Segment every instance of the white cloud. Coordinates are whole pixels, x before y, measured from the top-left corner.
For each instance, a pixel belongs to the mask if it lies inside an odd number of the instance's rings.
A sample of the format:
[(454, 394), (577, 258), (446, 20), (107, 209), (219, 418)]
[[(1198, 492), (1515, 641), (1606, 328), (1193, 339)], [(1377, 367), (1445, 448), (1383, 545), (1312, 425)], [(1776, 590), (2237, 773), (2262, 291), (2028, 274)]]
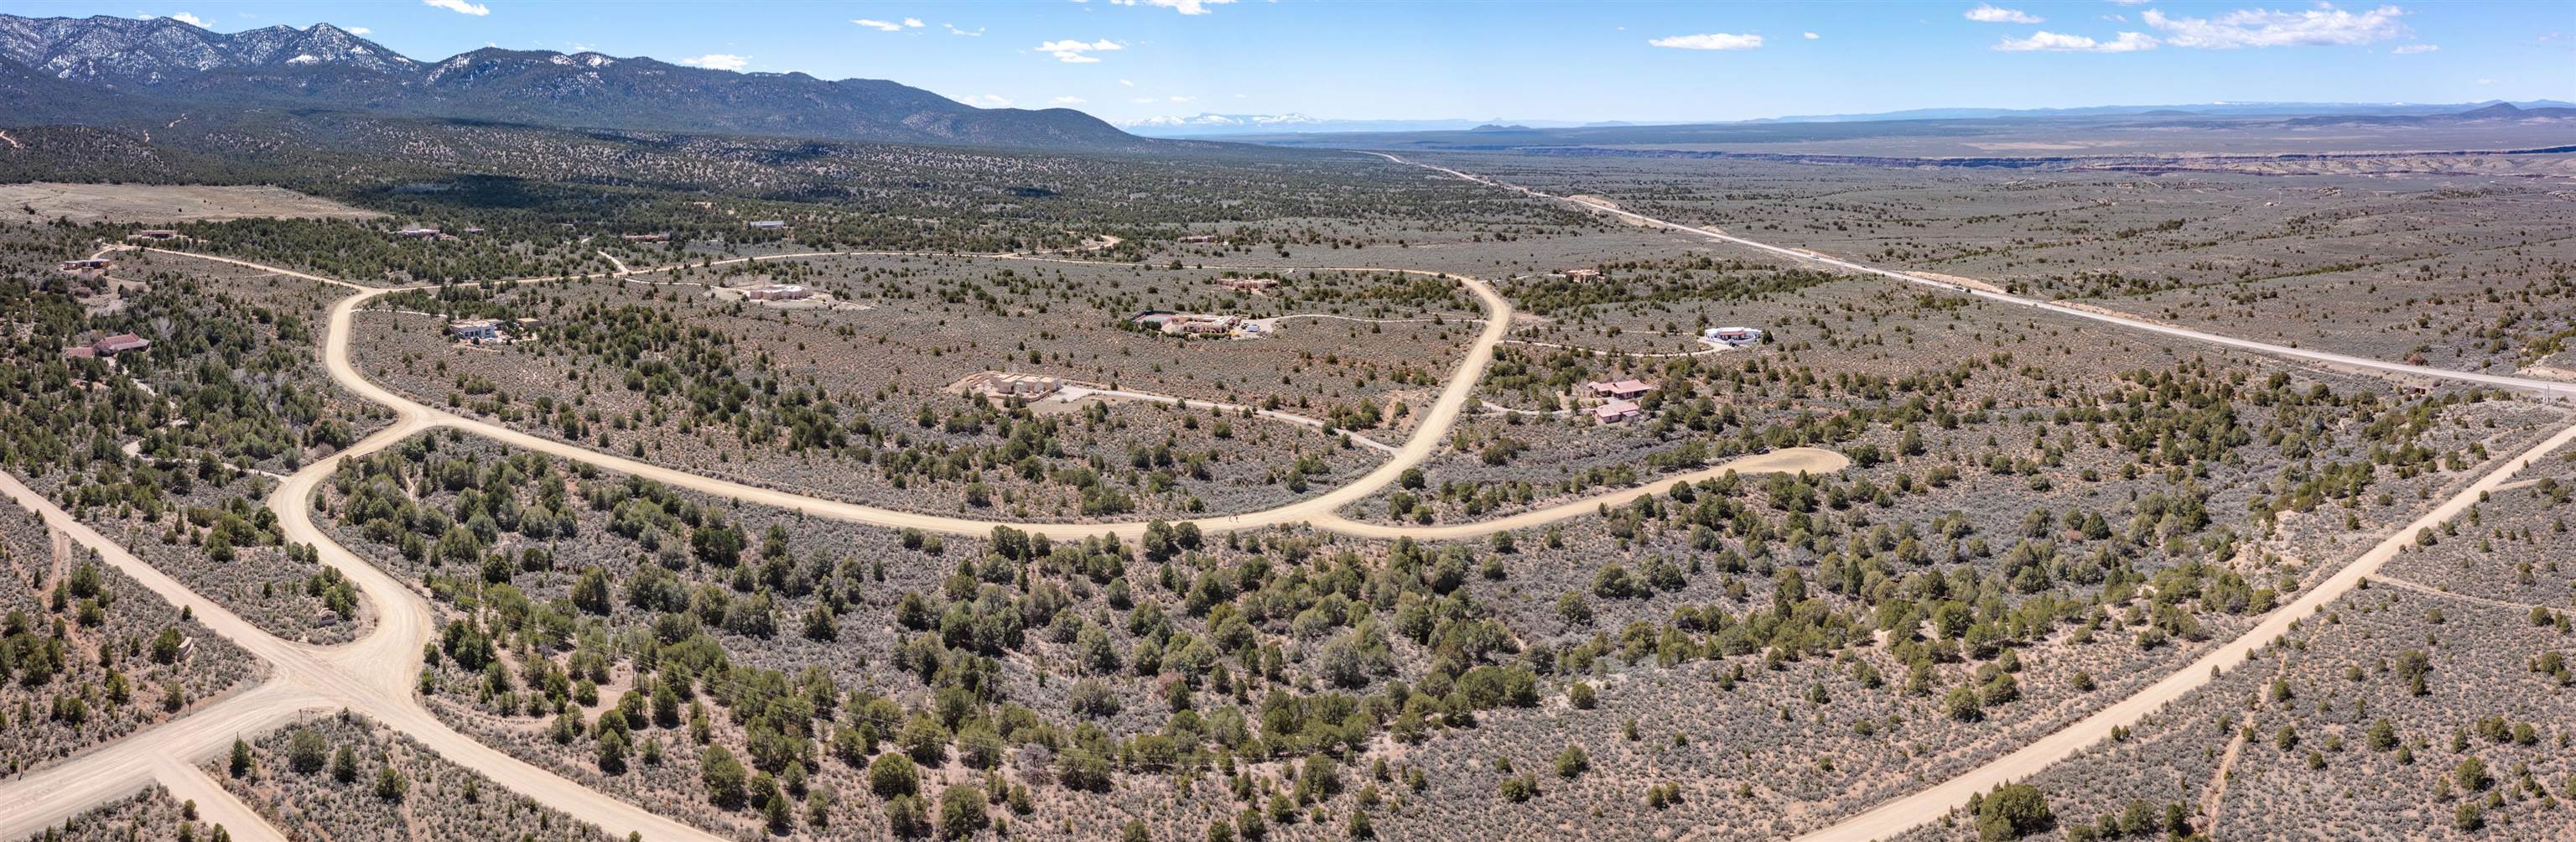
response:
[(2476, 84), (2484, 86), (2485, 85), (2494, 85), (2496, 80), (2489, 78), (2484, 78), (2476, 80)]
[(905, 24), (901, 22), (872, 19), (853, 19), (850, 23), (886, 32), (898, 32), (905, 28)]
[(959, 28), (952, 24), (943, 24), (949, 34), (958, 36), (979, 37), (983, 35), (986, 28), (980, 27), (974, 30), (970, 31)]
[(1157, 102), (1156, 98), (1148, 97), (1135, 97), (1128, 100), (1133, 104), (1149, 104)]
[(1087, 100), (1078, 96), (1059, 96), (1051, 99), (1049, 104), (1060, 106), (1078, 105), (1087, 103)]
[(1994, 50), (2010, 52), (2028, 52), (2032, 51), (2065, 52), (2120, 53), (2150, 50), (2158, 46), (2157, 39), (2138, 32), (2123, 32), (2111, 41), (2098, 41), (2090, 37), (2041, 31), (2037, 31), (2027, 38), (2006, 38), (1994, 46)]
[(171, 19), (177, 20), (201, 28), (207, 28), (211, 25), (204, 20), (188, 12), (180, 12), (167, 16)]
[(2434, 52), (2440, 49), (2439, 45), (2417, 43), (2404, 45), (2394, 48), (2392, 52), (2401, 55), (2410, 55)]
[(2127, 6), (2144, 5), (2154, 0), (2108, 0), (2117, 5)]
[(1821, 36), (1817, 33), (1813, 32), (1803, 32), (1802, 37), (1807, 40), (1815, 40), (1820, 39)]
[(1111, 0), (1113, 5), (1128, 6), (1143, 6), (1173, 9), (1184, 15), (1203, 15), (1211, 12), (1210, 6), (1229, 4), (1236, 0)]
[(920, 28), (925, 25), (920, 19), (907, 17), (902, 22), (905, 27), (910, 28)]
[(1763, 37), (1755, 34), (1710, 33), (1706, 34), (1682, 35), (1653, 39), (1648, 42), (1651, 46), (1667, 48), (1699, 50), (1741, 50), (1758, 48), (1763, 45)]
[(2165, 31), (2164, 42), (2179, 47), (2226, 49), (2245, 47), (2359, 45), (2398, 37), (2404, 30), (2397, 20), (2406, 12), (2390, 4), (2357, 14), (2320, 2), (2314, 8), (2298, 12), (2257, 9), (2238, 10), (2212, 18), (2175, 18), (2151, 8), (2142, 14), (2147, 25)]
[(1001, 108), (1010, 107), (1012, 100), (998, 95), (984, 94), (982, 95), (970, 95), (958, 98), (958, 101), (968, 105), (980, 108)]
[(746, 57), (729, 54), (711, 54), (677, 59), (678, 63), (689, 66), (718, 70), (739, 72), (747, 67), (748, 61)]
[(1136, 85), (1131, 80), (1121, 79), (1117, 82), (1124, 87), (1133, 87)]
[(1168, 101), (1174, 103), (1186, 103), (1194, 101), (1196, 98), (1192, 96), (1176, 96), (1168, 96)]
[(1088, 53), (1120, 50), (1124, 48), (1122, 44), (1104, 39), (1088, 43), (1072, 39), (1045, 42), (1037, 46), (1034, 50), (1052, 55), (1060, 61), (1067, 63), (1097, 63), (1099, 58)]
[(464, 0), (422, 0), (424, 5), (474, 16), (486, 16), (491, 12), (487, 6), (468, 2)]
[(1982, 3), (1963, 14), (1965, 18), (1973, 21), (1991, 23), (2037, 24), (2045, 19), (2019, 10), (1998, 7), (1988, 4)]
[(355, 35), (363, 36), (372, 34), (372, 30), (366, 27), (348, 27), (345, 31)]

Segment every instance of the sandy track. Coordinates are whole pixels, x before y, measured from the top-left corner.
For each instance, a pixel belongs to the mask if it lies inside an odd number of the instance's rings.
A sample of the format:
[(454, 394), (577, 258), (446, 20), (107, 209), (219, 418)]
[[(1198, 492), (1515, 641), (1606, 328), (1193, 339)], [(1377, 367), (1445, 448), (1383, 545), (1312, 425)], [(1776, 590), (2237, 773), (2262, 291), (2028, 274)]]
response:
[[(633, 832), (647, 839), (715, 840), (715, 836), (531, 765), (454, 730), (423, 708), (413, 693), (437, 618), (431, 605), (410, 587), (337, 543), (311, 520), (314, 494), (344, 460), (376, 452), (427, 430), (452, 427), (503, 443), (722, 497), (876, 525), (980, 536), (1003, 524), (1056, 537), (1109, 534), (1140, 537), (1148, 523), (1044, 524), (980, 520), (887, 510), (704, 477), (540, 437), (423, 405), (366, 379), (348, 359), (355, 314), (364, 304), (397, 288), (371, 287), (238, 259), (156, 248), (147, 250), (210, 260), (354, 289), (332, 307), (322, 347), (325, 369), (339, 386), (395, 411), (396, 423), (283, 479), (267, 500), (285, 541), (314, 546), (322, 562), (342, 571), (365, 595), (377, 623), (364, 639), (333, 648), (282, 641), (159, 572), (6, 473), (0, 473), (1, 491), (177, 605), (189, 606), (213, 630), (242, 644), (276, 670), (270, 680), (168, 723), (129, 735), (0, 785), (0, 839), (31, 836), (98, 803), (133, 794), (157, 780), (178, 788), (212, 785), (183, 765), (220, 756), (236, 737), (265, 733), (313, 710), (350, 709), (406, 734), (445, 758), (614, 836)], [(1385, 463), (1355, 481), (1314, 498), (1265, 511), (1200, 519), (1202, 530), (1221, 531), (1307, 523), (1369, 536), (1479, 534), (1573, 517), (1653, 491), (1643, 487), (1617, 491), (1484, 524), (1425, 527), (1377, 526), (1346, 521), (1335, 511), (1375, 492), (1435, 453), (1471, 397), (1511, 323), (1512, 306), (1481, 280), (1437, 272), (1356, 267), (1295, 267), (1311, 271), (1390, 271), (1457, 280), (1489, 309), (1485, 326), (1413, 433)], [(1846, 463), (1839, 454), (1803, 448), (1751, 457), (1674, 480), (1735, 470), (1837, 470)], [(896, 252), (813, 252), (726, 260), (716, 264), (846, 255), (926, 255)], [(250, 822), (232, 831), (241, 838), (273, 838), (276, 829)], [(1004, 255), (1008, 259), (1079, 262), (1062, 258)], [(660, 268), (616, 272), (619, 277), (667, 270)]]
[(158, 772), (158, 777), (173, 799), (182, 803), (194, 801), (201, 823), (223, 827), (234, 842), (284, 842), (287, 838), (279, 829), (269, 823), (250, 806), (223, 788), (220, 782), (199, 766), (166, 757)]
[(2294, 601), (2264, 616), (2256, 625), (2136, 693), (1996, 760), (1797, 838), (1801, 840), (1883, 839), (1935, 820), (1966, 802), (1969, 796), (2029, 776), (2096, 743), (2108, 739), (2113, 728), (2132, 725), (2214, 679), (2221, 671), (2243, 665), (2251, 656), (2287, 633), (2292, 624), (2324, 609), (2411, 545), (2418, 530), (2435, 527), (2459, 515), (2523, 468), (2576, 438), (2576, 426), (2567, 427), (2514, 457), (2493, 464), (2488, 472), (2415, 520), (2397, 530)]
[[(2266, 615), (2255, 626), (2136, 693), (1996, 760), (1799, 837), (1798, 841), (1882, 839), (1939, 819), (1966, 802), (1969, 796), (2033, 774), (2108, 737), (2114, 727), (2130, 725), (2178, 699), (2280, 638), (2294, 623), (2344, 595), (2409, 546), (2418, 530), (2438, 526), (2470, 507), (2534, 461), (2576, 439), (2576, 426), (2567, 427), (2509, 460), (2493, 463), (2486, 474), (2350, 562), (2298, 599)], [(2576, 397), (2576, 384), (2431, 368), (2246, 340), (2136, 319), (1842, 260), (1807, 250), (1775, 246), (1711, 230), (1673, 223), (1614, 207), (1557, 196), (1459, 171), (1375, 152), (1365, 153), (1539, 198), (1567, 201), (1590, 210), (1812, 262), (2163, 335), (2306, 361), (2507, 388), (2558, 398)], [(2473, 601), (2496, 602), (2443, 592), (2395, 579), (2390, 584)]]
[(1317, 526), (1336, 532), (1370, 538), (1411, 538), (1417, 540), (1452, 540), (1488, 536), (1500, 532), (1529, 528), (1595, 513), (1603, 507), (1615, 508), (1670, 488), (1673, 484), (1715, 479), (1727, 474), (1800, 473), (1832, 473), (1849, 466), (1849, 459), (1836, 451), (1807, 447), (1795, 447), (1742, 457), (1714, 467), (1654, 479), (1650, 483), (1484, 521), (1444, 525), (1386, 525), (1352, 521), (1337, 516)]
[(1391, 154), (1368, 152), (1393, 162), (1424, 168), (1532, 197), (1571, 203), (1588, 210), (1768, 252), (1795, 260), (1927, 286), (2008, 304), (2028, 307), (2176, 338), (2307, 361), (2355, 367), (2383, 373), (2429, 377), (2530, 392), (2558, 398), (2576, 398), (2576, 383), (2440, 369), (2237, 338), (2087, 309), (2085, 305), (2041, 300), (1836, 258), (1810, 250), (1773, 245), (1708, 229), (1684, 225), (1618, 208), (1583, 202), (1440, 166), (1411, 161)]

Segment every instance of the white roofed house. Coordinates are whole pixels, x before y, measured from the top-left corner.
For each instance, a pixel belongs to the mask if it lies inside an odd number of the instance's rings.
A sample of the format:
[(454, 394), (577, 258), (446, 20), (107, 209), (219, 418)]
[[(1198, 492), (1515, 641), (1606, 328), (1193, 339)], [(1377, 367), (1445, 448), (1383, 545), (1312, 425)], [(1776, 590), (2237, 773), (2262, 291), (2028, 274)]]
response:
[(1764, 332), (1758, 329), (1747, 327), (1713, 327), (1703, 330), (1702, 337), (1705, 341), (1735, 347), (1757, 344), (1763, 340)]
[(815, 293), (809, 288), (801, 285), (785, 284), (773, 284), (744, 290), (745, 297), (750, 300), (774, 301), (781, 300), (799, 300), (809, 298)]
[(448, 332), (462, 340), (476, 342), (494, 341), (500, 338), (500, 322), (496, 319), (468, 319), (451, 322)]

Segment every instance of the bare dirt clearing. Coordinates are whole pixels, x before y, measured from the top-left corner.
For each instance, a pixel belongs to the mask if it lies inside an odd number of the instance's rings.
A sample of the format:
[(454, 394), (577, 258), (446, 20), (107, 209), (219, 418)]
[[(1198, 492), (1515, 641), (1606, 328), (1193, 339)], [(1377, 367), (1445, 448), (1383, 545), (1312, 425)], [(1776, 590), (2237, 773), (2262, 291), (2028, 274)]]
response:
[(249, 186), (36, 183), (0, 184), (0, 206), (25, 221), (49, 221), (66, 217), (76, 223), (219, 221), (257, 217), (372, 218), (381, 214), (276, 187)]

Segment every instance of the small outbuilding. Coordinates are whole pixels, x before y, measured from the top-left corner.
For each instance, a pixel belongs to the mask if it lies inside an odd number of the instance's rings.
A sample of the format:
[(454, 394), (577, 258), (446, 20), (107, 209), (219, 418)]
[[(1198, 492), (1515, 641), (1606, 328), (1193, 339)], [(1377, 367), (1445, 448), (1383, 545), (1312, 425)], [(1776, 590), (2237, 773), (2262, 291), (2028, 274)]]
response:
[(1596, 407), (1592, 411), (1595, 418), (1601, 423), (1620, 423), (1642, 416), (1642, 408), (1638, 404), (1623, 400), (1614, 400)]

